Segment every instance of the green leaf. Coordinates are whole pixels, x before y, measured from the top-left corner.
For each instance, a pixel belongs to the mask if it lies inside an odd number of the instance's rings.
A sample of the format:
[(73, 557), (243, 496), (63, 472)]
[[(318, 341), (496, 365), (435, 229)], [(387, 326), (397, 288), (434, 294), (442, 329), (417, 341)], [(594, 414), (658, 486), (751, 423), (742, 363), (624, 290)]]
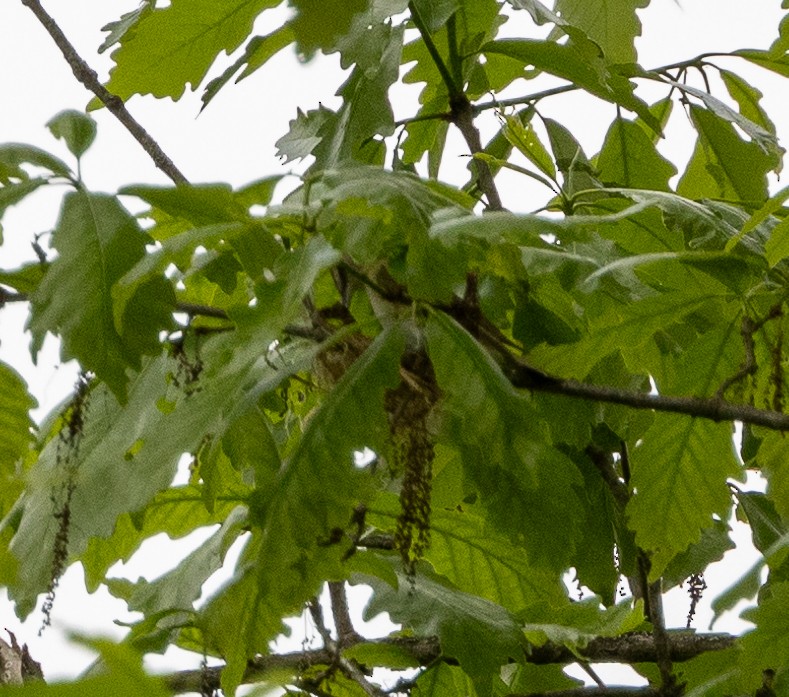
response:
[(120, 35), (120, 47), (111, 54), (115, 63), (106, 88), (125, 101), (134, 94), (151, 94), (157, 97), (169, 97), (178, 100), (189, 83), (193, 91), (201, 83), (220, 52), (232, 53), (251, 32), (254, 20), (264, 10), (279, 5), (282, 0), (230, 0), (220, 3), (209, 0), (174, 0), (169, 6), (146, 12), (134, 20), (134, 26)]
[[(132, 584), (123, 579), (110, 579), (107, 584), (110, 591), (126, 600), (129, 610), (141, 612), (147, 616), (166, 611), (179, 609), (192, 610), (194, 602), (201, 596), (203, 586), (210, 576), (221, 568), (228, 549), (243, 531), (243, 527), (248, 522), (246, 507), (239, 506), (232, 510), (223, 521), (221, 526), (214, 534), (188, 555), (171, 571), (150, 582), (143, 578)], [(117, 586), (122, 594), (114, 592)]]
[(740, 601), (753, 599), (757, 594), (761, 586), (761, 576), (765, 563), (761, 560), (755, 564), (725, 591), (713, 599), (711, 606), (714, 614), (710, 623), (710, 629), (724, 612), (734, 609)]
[(178, 185), (174, 187), (142, 186), (128, 186), (121, 189), (118, 194), (134, 196), (142, 199), (154, 208), (164, 212), (170, 216), (187, 221), (197, 226), (201, 226), (239, 221), (244, 222), (249, 221), (249, 213), (228, 184), (204, 184), (202, 185)]
[(295, 41), (296, 37), (290, 24), (285, 24), (274, 31), (264, 36), (255, 36), (248, 41), (241, 56), (219, 76), (211, 80), (206, 86), (201, 98), (203, 105), (201, 109), (205, 108), (221, 89), (244, 67), (240, 75), (235, 79), (236, 84), (259, 69), (280, 51)]
[[(37, 354), (47, 332), (61, 336), (62, 356), (79, 358), (83, 369), (92, 371), (107, 384), (121, 401), (125, 401), (128, 368), (139, 369), (142, 354), (159, 351), (159, 330), (173, 325), (166, 308), (168, 283), (148, 286), (126, 306), (122, 333), (116, 330), (112, 300), (112, 287), (145, 254), (145, 246), (149, 239), (140, 229), (134, 219), (114, 197), (80, 191), (66, 195), (51, 243), (60, 252), (32, 297), (32, 313), (29, 327), (33, 335), (32, 353)], [(165, 307), (156, 306), (164, 298)]]
[(16, 143), (8, 143), (0, 145), (0, 183), (7, 185), (11, 179), (23, 182), (29, 179), (29, 173), (21, 166), (26, 164), (45, 169), (55, 175), (59, 175), (66, 178), (71, 179), (72, 175), (70, 168), (60, 159), (40, 148), (31, 145)]
[(10, 509), (22, 490), (23, 484), (19, 462), (25, 458), (34, 444), (34, 424), (28, 413), (37, 406), (37, 402), (28, 392), (26, 383), (20, 374), (6, 363), (0, 362), (0, 483), (0, 521)]
[[(3, 181), (2, 173), (0, 172), (0, 206), (0, 220), (7, 208), (20, 202), (31, 193), (43, 185), (48, 184), (48, 179), (43, 177), (26, 178), (14, 183), (7, 183)], [(0, 228), (0, 243), (2, 243), (2, 228)]]
[[(708, 652), (689, 660), (675, 665), (674, 670), (679, 682), (687, 684), (686, 693), (691, 697), (722, 697), (726, 695), (737, 694), (739, 690), (737, 664), (740, 652), (739, 646), (724, 650)], [(759, 684), (757, 679), (753, 684)]]
[(304, 158), (310, 155), (324, 137), (325, 130), (335, 113), (321, 105), (317, 110), (312, 110), (305, 113), (298, 107), (297, 112), (297, 117), (289, 122), (288, 132), (277, 140), (275, 144), (277, 148), (277, 156), (284, 159), (284, 163)]
[(536, 665), (528, 663), (508, 665), (501, 670), (502, 678), (507, 689), (507, 694), (527, 694), (535, 692), (543, 693), (580, 688), (584, 682), (570, 677), (563, 672), (563, 666), (557, 665)]
[(422, 21), (431, 33), (436, 32), (445, 25), (448, 19), (459, 10), (462, 4), (461, 0), (415, 0), (414, 5)]
[(131, 11), (123, 14), (119, 19), (108, 23), (101, 28), (102, 32), (108, 32), (108, 35), (99, 47), (99, 53), (103, 52), (120, 42), (123, 37), (134, 28), (141, 18), (154, 9), (155, 0), (143, 0), (137, 9)]
[(660, 130), (656, 119), (652, 116), (646, 104), (634, 95), (634, 87), (626, 78), (610, 70), (606, 65), (599, 47), (581, 34), (573, 34), (570, 41), (565, 44), (535, 39), (504, 39), (486, 43), (481, 49), (483, 53), (502, 54), (521, 61), (525, 68), (531, 67), (559, 77), (587, 91), (591, 94), (635, 112), (655, 129)]
[(730, 426), (677, 415), (658, 413), (652, 426), (643, 437), (643, 444), (631, 451), (632, 471), (631, 485), (635, 492), (627, 508), (629, 524), (635, 532), (638, 545), (652, 552), (652, 576), (657, 577), (676, 554), (700, 540), (701, 531), (714, 525), (713, 514), (726, 521), (731, 504), (730, 494), (726, 481), (728, 477), (739, 478), (741, 473), (734, 454)]
[(641, 35), (641, 24), (635, 11), (648, 6), (650, 0), (602, 0), (592, 3), (581, 0), (558, 0), (554, 5), (554, 10), (566, 23), (582, 30), (586, 35), (600, 46), (607, 60), (611, 63), (637, 63), (637, 55), (634, 43), (635, 38)]
[(778, 159), (772, 154), (767, 154), (757, 142), (743, 140), (736, 132), (730, 123), (713, 112), (690, 105), (691, 115), (699, 135), (694, 153), (677, 187), (677, 193), (691, 199), (710, 198), (721, 198), (761, 205), (768, 197), (766, 173), (777, 166)]
[(331, 49), (335, 48), (340, 37), (347, 33), (355, 16), (367, 9), (370, 0), (291, 0), (297, 11), (297, 15), (290, 23), (296, 38), (299, 51), (308, 57), (317, 50), (321, 49), (328, 53)]
[(789, 521), (789, 474), (784, 464), (789, 448), (789, 444), (781, 434), (769, 432), (764, 435), (757, 454), (756, 461), (768, 483), (767, 494), (784, 522)]
[(279, 473), (276, 484), (267, 491), (262, 490), (252, 513), (254, 538), (247, 548), (254, 549), (254, 556), (240, 567), (229, 587), (209, 603), (204, 612), (203, 625), (210, 628), (209, 636), (228, 661), (222, 676), (222, 689), (231, 694), (240, 681), (248, 659), (257, 652), (266, 651), (267, 643), (281, 630), (282, 618), (299, 610), (307, 599), (315, 595), (323, 581), (343, 573), (339, 563), (347, 550), (345, 545), (330, 543), (335, 532), (349, 525), (354, 508), (368, 499), (371, 493), (370, 473), (354, 466), (354, 452), (368, 447), (383, 452), (390, 434), (383, 406), (384, 392), (398, 381), (400, 356), (404, 346), (404, 337), (400, 328), (394, 327), (379, 336), (346, 373), (311, 419), (303, 436)]
[(742, 677), (741, 687), (746, 690), (759, 679), (762, 669), (771, 668), (777, 672), (789, 666), (789, 635), (786, 631), (786, 618), (789, 613), (789, 581), (772, 585), (768, 597), (761, 599), (757, 608), (745, 611), (742, 616), (756, 625), (755, 630), (747, 633), (741, 638), (742, 652), (739, 663)]
[[(423, 556), (437, 572), (452, 582), (458, 589), (487, 599), (513, 612), (517, 612), (534, 603), (543, 600), (552, 605), (560, 605), (566, 602), (566, 591), (557, 574), (550, 574), (529, 564), (524, 549), (514, 546), (510, 540), (487, 528), (483, 519), (469, 511), (437, 509), (433, 508), (430, 521), (431, 544)], [(379, 516), (387, 529), (395, 529), (394, 522), (401, 513), (399, 502), (392, 496), (385, 496), (368, 507), (368, 521), (373, 523)]]
[(636, 122), (617, 118), (610, 127), (602, 148), (594, 163), (598, 171), (597, 177), (607, 185), (613, 184), (627, 187), (669, 191), (669, 179), (677, 173), (676, 168), (659, 153), (647, 133)]
[[(500, 370), (480, 345), (459, 326), (443, 314), (434, 314), (426, 327), (427, 346), (442, 395), (440, 442), (459, 450), (467, 481), (479, 491), (481, 505), (493, 526), (525, 547), (530, 564), (556, 572), (563, 569), (573, 554), (581, 521), (580, 505), (573, 489), (582, 482), (576, 465), (542, 438), (539, 427), (525, 430), (523, 423), (539, 424), (534, 407), (527, 398), (516, 394)], [(559, 500), (548, 493), (558, 489), (565, 493)]]
[(664, 591), (681, 584), (691, 575), (703, 572), (709, 564), (722, 560), (726, 552), (736, 547), (729, 534), (730, 530), (729, 526), (722, 521), (715, 521), (712, 527), (702, 530), (700, 542), (692, 544), (683, 552), (678, 554), (668, 565), (663, 576), (663, 585)]
[(636, 630), (644, 623), (643, 604), (637, 601), (633, 607), (629, 599), (619, 605), (600, 610), (600, 598), (590, 597), (575, 603), (569, 603), (561, 608), (551, 608), (543, 603), (527, 609), (521, 616), (525, 621), (523, 626), (525, 635), (529, 642), (538, 646), (550, 642), (566, 646), (572, 650), (582, 649), (595, 638), (615, 636)]
[[(491, 676), (512, 658), (517, 660), (524, 655), (524, 646), (520, 629), (511, 615), (500, 606), (476, 596), (459, 591), (425, 567), (419, 567), (415, 577), (409, 580), (401, 570), (397, 568), (398, 586), (394, 588), (374, 577), (358, 577), (373, 587), (374, 593), (365, 611), (365, 618), (370, 619), (380, 612), (387, 612), (393, 620), (423, 636), (438, 636), (444, 656), (457, 659), (462, 669), (473, 680), (477, 695), (490, 696), (492, 684)], [(398, 565), (400, 560), (393, 560), (393, 564)]]
[[(770, 156), (774, 167), (780, 167), (780, 160), (784, 152), (778, 143), (774, 130), (770, 130), (756, 123), (743, 114), (737, 112), (720, 100), (706, 92), (686, 84), (668, 82), (679, 89), (700, 99), (704, 104), (707, 110), (722, 120), (735, 125), (745, 133), (765, 154)], [(693, 107), (691, 111), (695, 118), (695, 111), (704, 111), (698, 107)], [(751, 102), (758, 99), (755, 95), (750, 94)], [(749, 111), (752, 115), (754, 111), (752, 102)], [(736, 85), (742, 89), (743, 84)], [(697, 122), (697, 128), (701, 128)]]
[[(240, 223), (221, 223), (202, 227), (198, 227), (165, 240), (155, 251), (147, 254), (122, 276), (112, 288), (113, 312), (115, 326), (120, 333), (124, 330), (124, 321), (129, 303), (133, 301), (139, 290), (147, 284), (158, 281), (158, 285), (166, 284), (170, 288), (169, 299), (171, 312), (175, 310), (175, 297), (169, 282), (165, 280), (165, 271), (172, 262), (179, 266), (188, 264), (195, 249), (199, 246), (213, 248), (223, 241), (228, 241), (250, 229)], [(256, 229), (262, 234), (268, 234), (265, 230)]]
[(555, 179), (556, 173), (554, 164), (549, 154), (539, 139), (530, 121), (525, 123), (517, 116), (503, 115), (504, 123), (502, 132), (507, 141), (551, 179)]
[(413, 697), (448, 697), (452, 695), (464, 695), (468, 697), (478, 697), (473, 681), (460, 667), (441, 662), (422, 673), (417, 679), (413, 689)]
[(730, 96), (737, 102), (740, 114), (746, 119), (770, 134), (776, 134), (775, 126), (761, 105), (762, 92), (742, 78), (741, 76), (727, 70), (718, 70)]
[[(725, 248), (727, 252), (732, 250), (741, 239), (751, 232), (755, 230), (765, 221), (782, 208), (784, 203), (789, 197), (789, 187), (785, 187), (769, 198), (756, 212), (749, 217), (738, 234), (728, 241)], [(782, 227), (780, 222), (773, 230), (766, 248), (768, 261), (772, 267), (782, 258), (784, 241), (785, 236), (782, 231), (776, 233), (774, 229)]]
[(13, 288), (16, 292), (27, 295), (33, 294), (40, 284), (46, 272), (46, 266), (37, 262), (33, 262), (13, 270), (0, 270), (0, 284)]
[(80, 557), (85, 573), (86, 587), (93, 593), (103, 581), (110, 567), (117, 561), (127, 562), (145, 540), (163, 532), (172, 540), (184, 537), (200, 527), (221, 524), (234, 509), (248, 497), (249, 490), (248, 486), (235, 492), (226, 486), (221, 499), (210, 512), (205, 506), (202, 488), (194, 484), (168, 489), (157, 494), (143, 510), (130, 514), (124, 514), (118, 517), (114, 530), (109, 537), (94, 537), (89, 540), (87, 548)]
[(95, 139), (97, 128), (95, 120), (85, 113), (73, 110), (67, 110), (59, 113), (46, 124), (52, 134), (65, 142), (69, 150), (75, 157), (80, 158), (87, 150)]
[(773, 228), (765, 250), (767, 259), (771, 267), (773, 267), (789, 255), (789, 219), (784, 219)]
[(774, 56), (771, 51), (747, 49), (742, 49), (733, 52), (732, 55), (739, 56), (761, 67), (774, 72), (785, 77), (789, 77), (789, 55)]

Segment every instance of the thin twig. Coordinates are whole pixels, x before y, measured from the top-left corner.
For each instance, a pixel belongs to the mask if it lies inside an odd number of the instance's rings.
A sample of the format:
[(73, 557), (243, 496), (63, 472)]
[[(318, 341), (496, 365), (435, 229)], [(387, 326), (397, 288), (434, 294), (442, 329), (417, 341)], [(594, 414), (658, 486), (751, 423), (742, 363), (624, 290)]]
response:
[(456, 84), (449, 70), (439, 52), (426, 25), (423, 20), (414, 2), (409, 2), (408, 7), (414, 24), (418, 30), (423, 41), (449, 93), (450, 100), (462, 92), (462, 87)]
[(220, 319), (229, 319), (226, 311), (220, 308), (192, 303), (186, 302), (177, 302), (175, 305), (175, 311), (193, 316), (203, 316)]
[(160, 169), (176, 184), (185, 184), (189, 182), (148, 132), (141, 126), (127, 110), (122, 99), (108, 91), (101, 83), (96, 72), (81, 58), (53, 18), (45, 11), (38, 0), (21, 0), (34, 14), (50, 35), (63, 54), (78, 81), (94, 94), (123, 125), (140, 144), (156, 165)]
[(716, 397), (708, 398), (657, 395), (630, 391), (614, 387), (595, 385), (551, 376), (524, 363), (509, 352), (502, 362), (502, 370), (512, 385), (517, 388), (563, 395), (586, 400), (625, 405), (634, 408), (688, 415), (718, 422), (729, 421), (739, 421), (779, 431), (789, 430), (789, 414), (761, 409), (746, 404), (734, 404)]

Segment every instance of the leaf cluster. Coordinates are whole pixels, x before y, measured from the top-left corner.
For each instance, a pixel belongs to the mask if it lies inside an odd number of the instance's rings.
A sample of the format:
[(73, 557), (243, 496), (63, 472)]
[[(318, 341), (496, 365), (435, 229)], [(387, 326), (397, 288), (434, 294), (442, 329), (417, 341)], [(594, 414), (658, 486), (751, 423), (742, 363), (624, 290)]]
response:
[[(122, 102), (141, 94), (180, 99), (187, 88), (201, 90), (205, 108), (230, 84), (261, 71), (278, 52), (293, 48), (304, 62), (337, 53), (346, 73), (337, 108), (303, 107), (275, 144), (284, 161), (306, 161), (297, 183), (269, 175), (240, 188), (218, 183), (128, 186), (110, 195), (87, 189), (78, 164), (97, 131), (90, 114), (64, 111), (47, 124), (75, 158), (72, 166), (33, 144), (0, 145), (0, 215), (42, 187), (67, 184), (59, 215), (37, 262), (0, 270), (0, 303), (26, 302), (34, 359), (48, 334), (59, 338), (63, 360), (76, 359), (83, 374), (80, 390), (37, 426), (29, 416), (36, 403), (18, 372), (0, 363), (0, 581), (24, 618), (69, 564), (82, 563), (88, 589), (103, 585), (140, 615), (120, 647), (100, 646), (106, 672), (53, 691), (106, 695), (108, 676), (130, 694), (219, 689), (231, 696), (244, 681), (315, 694), (382, 695), (373, 668), (405, 669), (398, 690), (420, 696), (585, 693), (562, 668), (605, 661), (629, 662), (652, 683), (637, 694), (708, 696), (754, 692), (770, 668), (779, 695), (788, 690), (789, 492), (784, 335), (789, 330), (787, 189), (769, 193), (784, 153), (756, 86), (718, 61), (729, 57), (789, 77), (787, 21), (770, 47), (699, 56), (666, 67), (640, 66), (635, 45), (646, 0), (612, 2), (496, 0), (292, 0), (287, 21), (259, 35), (279, 0), (149, 0), (104, 28), (114, 65), (105, 89)], [(746, 598), (754, 628), (740, 638), (683, 632), (664, 623), (662, 593), (690, 579), (697, 595), (706, 569), (730, 549), (732, 516), (749, 525), (760, 562), (712, 604), (716, 617)], [(209, 526), (213, 533), (171, 571), (153, 580), (115, 578), (109, 569), (160, 532), (174, 539)], [(552, 96), (568, 91), (613, 117), (599, 152), (589, 155), (567, 126), (541, 112)], [(143, 674), (134, 656), (175, 645), (221, 661), (221, 667), (155, 681)], [(386, 612), (402, 630), (382, 640), (359, 636), (347, 618), (345, 583), (372, 587), (367, 616)], [(286, 618), (310, 611), (324, 647), (298, 655), (270, 654)], [(687, 117), (697, 139), (688, 163), (670, 162), (658, 144), (670, 121)], [(468, 148), (469, 168), (445, 184), (447, 137), (455, 130)], [(504, 174), (544, 184), (544, 198), (525, 202), (498, 191)], [(396, 122), (389, 91), (400, 82), (420, 85), (414, 113)], [(228, 583), (206, 598), (201, 592), (235, 545), (242, 547)], [(334, 632), (323, 622), (319, 596), (329, 583)], [(188, 484), (172, 484), (183, 460), (190, 461)], [(744, 483), (749, 470), (764, 477), (766, 492)], [(538, 74), (553, 80), (550, 90), (528, 91)], [(478, 123), (493, 122), (496, 134), (484, 144)], [(503, 25), (523, 31), (523, 38), (501, 38)], [(99, 91), (91, 109), (113, 106)]]

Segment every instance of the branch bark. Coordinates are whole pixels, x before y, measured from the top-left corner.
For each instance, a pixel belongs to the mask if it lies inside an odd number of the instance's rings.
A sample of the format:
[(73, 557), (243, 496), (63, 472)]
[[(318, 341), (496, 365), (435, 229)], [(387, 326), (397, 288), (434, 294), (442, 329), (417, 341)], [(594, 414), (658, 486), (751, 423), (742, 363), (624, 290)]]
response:
[(78, 81), (94, 94), (121, 123), (140, 144), (153, 161), (157, 168), (161, 169), (175, 184), (186, 184), (189, 182), (149, 133), (134, 118), (127, 109), (122, 99), (108, 91), (98, 79), (97, 73), (82, 59), (53, 18), (45, 11), (39, 0), (21, 0), (22, 4), (30, 9), (50, 35), (64, 56)]
[[(596, 638), (578, 652), (588, 663), (630, 663), (657, 662), (657, 652), (654, 637), (645, 631), (614, 637)], [(315, 650), (276, 655), (259, 656), (249, 661), (243, 683), (262, 682), (270, 672), (292, 671), (295, 679), (298, 673), (311, 666), (332, 664), (338, 658), (332, 649), (323, 648)], [(736, 637), (726, 634), (702, 634), (669, 631), (667, 635), (669, 657), (676, 662), (686, 661), (704, 653), (723, 650), (734, 646)], [(395, 637), (354, 642), (348, 646), (395, 646), (410, 653), (419, 664), (427, 665), (441, 658), (441, 648), (437, 637)], [(181, 671), (162, 677), (167, 688), (176, 694), (199, 690), (206, 680), (211, 687), (219, 688), (222, 666), (200, 670)], [(547, 644), (542, 646), (534, 646), (526, 660), (537, 665), (576, 663), (579, 656), (563, 645)], [(650, 697), (658, 693), (650, 688), (606, 688), (612, 697)], [(573, 691), (549, 693), (551, 697), (607, 697), (599, 688), (587, 688), (581, 691)]]

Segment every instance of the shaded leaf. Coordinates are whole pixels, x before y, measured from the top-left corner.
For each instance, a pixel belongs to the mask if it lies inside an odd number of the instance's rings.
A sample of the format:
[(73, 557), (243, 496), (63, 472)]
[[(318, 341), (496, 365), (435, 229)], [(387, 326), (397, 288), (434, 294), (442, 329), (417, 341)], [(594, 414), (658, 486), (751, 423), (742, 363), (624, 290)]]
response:
[(323, 581), (341, 574), (340, 561), (346, 550), (344, 544), (331, 544), (333, 532), (349, 525), (354, 508), (367, 500), (371, 493), (369, 473), (354, 466), (354, 452), (367, 447), (382, 451), (390, 434), (383, 407), (384, 392), (396, 383), (404, 337), (398, 328), (393, 327), (378, 338), (346, 373), (311, 420), (303, 436), (279, 473), (276, 485), (267, 491), (261, 490), (252, 510), (253, 537), (248, 546), (255, 556), (243, 559), (232, 583), (205, 607), (203, 625), (210, 628), (209, 637), (227, 659), (227, 666), (222, 675), (223, 690), (231, 693), (240, 682), (247, 660), (257, 652), (265, 651), (267, 644), (281, 629), (282, 617), (299, 610), (305, 601), (314, 595)]
[[(81, 191), (66, 195), (51, 243), (60, 252), (32, 297), (32, 312), (29, 327), (33, 335), (32, 352), (37, 355), (47, 332), (61, 336), (62, 356), (79, 358), (83, 369), (92, 371), (109, 386), (120, 400), (125, 401), (128, 368), (139, 369), (142, 354), (159, 350), (158, 331), (173, 324), (168, 314), (150, 305), (149, 298), (144, 293), (127, 305), (122, 333), (116, 330), (111, 296), (112, 286), (145, 254), (145, 246), (149, 239), (140, 229), (134, 219), (114, 197)], [(154, 296), (167, 291), (158, 284)]]
[(731, 124), (714, 113), (691, 105), (691, 115), (699, 135), (694, 153), (677, 187), (678, 193), (689, 198), (724, 198), (760, 205), (768, 198), (766, 172), (775, 168), (778, 161), (772, 154), (768, 154), (755, 142), (744, 141), (735, 131)]
[(632, 469), (631, 486), (636, 492), (627, 507), (629, 524), (636, 533), (636, 540), (640, 547), (652, 551), (652, 577), (661, 573), (672, 558), (700, 539), (701, 531), (713, 525), (714, 515), (723, 520), (727, 519), (731, 503), (726, 477), (741, 477), (731, 441), (731, 430), (729, 424), (717, 424), (683, 416), (657, 413), (652, 428), (643, 436), (643, 444), (631, 451)]
[[(499, 606), (476, 596), (458, 591), (441, 578), (420, 566), (415, 577), (410, 581), (401, 570), (397, 569), (398, 585), (396, 589), (374, 577), (359, 577), (374, 588), (373, 596), (365, 611), (365, 618), (370, 619), (380, 612), (387, 612), (393, 620), (425, 636), (438, 635), (444, 655), (457, 659), (462, 669), (473, 680), (477, 695), (490, 695), (492, 688), (491, 676), (511, 658), (518, 659), (524, 654), (524, 646), (520, 629), (511, 615)], [(393, 560), (393, 564), (399, 564), (399, 560)]]
[[(515, 613), (542, 599), (552, 605), (560, 605), (566, 602), (566, 592), (557, 574), (550, 574), (529, 564), (525, 552), (494, 531), (486, 528), (484, 520), (470, 511), (434, 509), (430, 521), (431, 544), (423, 556), (437, 572), (452, 582), (458, 589), (488, 599)], [(387, 523), (387, 529), (394, 530), (397, 517), (401, 514), (400, 503), (392, 497), (385, 497), (368, 506), (368, 521), (373, 522), (378, 516)]]

